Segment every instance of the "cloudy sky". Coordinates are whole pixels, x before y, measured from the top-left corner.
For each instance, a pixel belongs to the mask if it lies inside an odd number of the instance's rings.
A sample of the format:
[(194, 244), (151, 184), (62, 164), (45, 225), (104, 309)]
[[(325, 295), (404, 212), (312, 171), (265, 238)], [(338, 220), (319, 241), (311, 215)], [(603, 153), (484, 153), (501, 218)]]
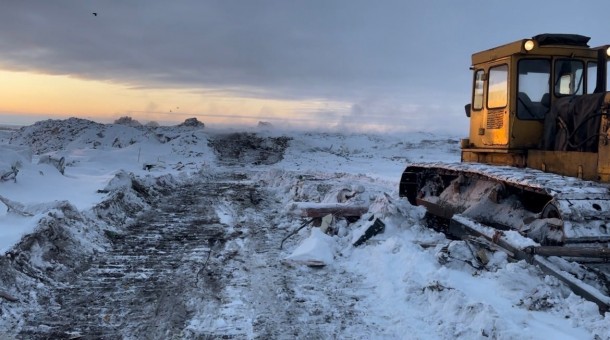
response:
[(542, 33), (575, 33), (591, 36), (591, 46), (610, 43), (609, 2), (541, 1), (454, 1), (270, 0), (213, 1), (203, 0), (134, 0), (128, 1), (0, 0), (0, 123), (26, 123), (31, 119), (77, 116), (105, 122), (127, 115), (141, 121), (176, 122), (195, 116), (209, 124), (254, 124), (262, 120), (282, 125), (387, 130), (442, 130), (466, 133), (467, 122), (463, 108), (470, 98), (470, 56), (474, 52)]

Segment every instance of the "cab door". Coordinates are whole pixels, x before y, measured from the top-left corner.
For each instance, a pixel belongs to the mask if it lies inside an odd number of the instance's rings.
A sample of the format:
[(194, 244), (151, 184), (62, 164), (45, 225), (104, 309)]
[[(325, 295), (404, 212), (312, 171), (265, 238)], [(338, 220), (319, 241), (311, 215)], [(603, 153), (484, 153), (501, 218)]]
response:
[(509, 105), (510, 71), (509, 64), (505, 62), (492, 65), (488, 68), (486, 102), (484, 106), (484, 123), (479, 132), (483, 145), (488, 146), (507, 146), (509, 141)]

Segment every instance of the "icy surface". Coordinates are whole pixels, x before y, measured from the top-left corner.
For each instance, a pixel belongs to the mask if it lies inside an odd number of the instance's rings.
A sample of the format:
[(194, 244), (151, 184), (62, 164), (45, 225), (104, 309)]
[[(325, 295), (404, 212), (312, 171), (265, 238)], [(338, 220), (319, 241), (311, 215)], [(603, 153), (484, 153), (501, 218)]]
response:
[[(0, 337), (13, 338), (27, 330), (43, 333), (53, 325), (27, 325), (26, 319), (46, 316), (49, 306), (57, 309), (62, 299), (53, 295), (49, 286), (80, 271), (71, 271), (108, 252), (121, 237), (145, 237), (155, 245), (155, 234), (138, 234), (138, 222), (146, 232), (165, 225), (150, 212), (153, 197), (171, 197), (172, 192), (194, 181), (210, 186), (209, 199), (192, 206), (175, 206), (176, 212), (164, 211), (166, 219), (178, 227), (181, 217), (193, 225), (209, 223), (220, 236), (210, 236), (180, 257), (166, 279), (186, 296), (186, 301), (171, 313), (166, 308), (139, 311), (143, 323), (166, 323), (180, 317), (164, 334), (149, 333), (154, 338), (195, 337), (279, 338), (422, 339), (610, 339), (610, 314), (600, 315), (595, 305), (571, 293), (563, 284), (523, 262), (509, 262), (503, 252), (490, 252), (486, 268), (474, 268), (471, 248), (462, 241), (451, 241), (423, 225), (423, 210), (397, 197), (398, 180), (406, 165), (417, 162), (459, 162), (459, 137), (424, 134), (382, 135), (300, 132), (288, 132), (272, 129), (242, 133), (208, 130), (202, 126), (144, 127), (109, 124), (103, 125), (80, 119), (58, 121), (43, 121), (0, 136), (0, 148), (20, 151), (2, 159), (1, 165), (21, 161), (17, 179), (0, 182), (0, 195), (25, 206), (34, 216), (21, 216), (0, 206), (0, 247), (3, 270), (0, 274), (0, 291), (20, 299), (18, 303), (0, 299)], [(368, 203), (371, 209), (359, 220), (351, 223), (339, 218), (332, 221), (333, 237), (310, 225), (286, 240), (280, 251), (280, 240), (306, 222), (281, 210), (293, 202), (333, 202), (341, 191), (353, 193), (349, 200)], [(377, 218), (385, 224), (385, 230), (357, 248), (352, 245)], [(41, 154), (67, 158), (65, 176), (49, 165), (36, 163)], [(113, 275), (135, 275), (133, 280), (153, 280), (144, 265), (138, 273), (117, 272)], [(180, 285), (186, 274), (194, 272), (189, 266), (194, 265), (198, 280), (194, 286)], [(162, 258), (167, 251), (152, 247), (142, 250)], [(323, 268), (311, 268), (298, 263), (324, 262)], [(106, 323), (114, 320), (110, 314), (100, 315), (99, 325)], [(170, 306), (175, 295), (159, 298)], [(161, 202), (169, 210), (173, 202)], [(206, 275), (205, 268), (219, 270)], [(124, 329), (138, 329), (136, 323)]]

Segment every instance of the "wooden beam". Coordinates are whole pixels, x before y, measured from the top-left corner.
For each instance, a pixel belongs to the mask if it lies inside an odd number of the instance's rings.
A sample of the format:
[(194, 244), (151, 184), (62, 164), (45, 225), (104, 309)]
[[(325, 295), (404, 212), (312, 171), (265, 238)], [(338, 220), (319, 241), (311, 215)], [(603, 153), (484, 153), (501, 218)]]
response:
[[(481, 237), (503, 249), (512, 257), (519, 260), (524, 260), (539, 267), (545, 274), (553, 276), (563, 282), (576, 294), (584, 298), (597, 304), (601, 313), (604, 313), (610, 310), (610, 297), (604, 294), (597, 289), (578, 279), (569, 273), (561, 269), (556, 265), (547, 259), (539, 255), (534, 255), (527, 252), (528, 246), (524, 247), (513, 242), (517, 238), (515, 234), (511, 239), (504, 236), (503, 233), (493, 228), (482, 225), (461, 215), (454, 215), (451, 220), (450, 225), (450, 230), (455, 235), (465, 239), (469, 235), (477, 237)], [(527, 239), (524, 236), (521, 244), (527, 243)]]
[(360, 204), (356, 205), (352, 203), (322, 203), (300, 202), (295, 202), (288, 206), (288, 213), (299, 216), (305, 217), (318, 218), (331, 214), (338, 217), (359, 217), (368, 211), (369, 207), (368, 205)]

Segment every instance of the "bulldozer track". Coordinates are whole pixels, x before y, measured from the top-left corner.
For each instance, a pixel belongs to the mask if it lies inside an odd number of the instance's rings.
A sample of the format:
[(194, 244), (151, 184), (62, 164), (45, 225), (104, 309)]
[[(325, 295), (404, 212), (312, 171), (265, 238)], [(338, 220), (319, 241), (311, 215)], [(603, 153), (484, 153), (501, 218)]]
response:
[[(563, 282), (575, 293), (597, 304), (602, 312), (610, 310), (610, 287), (608, 283), (610, 275), (610, 251), (607, 244), (610, 240), (608, 224), (610, 217), (610, 191), (607, 185), (535, 170), (466, 163), (447, 164), (435, 163), (421, 163), (408, 166), (401, 179), (400, 194), (414, 204), (425, 206), (429, 214), (437, 217), (442, 223), (431, 223), (451, 237), (468, 238), (472, 236), (485, 238), (487, 242), (498, 243), (514, 259), (523, 260), (536, 265), (546, 274), (554, 276)], [(530, 233), (535, 227), (537, 218), (540, 225), (545, 225), (543, 233)], [(511, 240), (501, 240), (502, 232), (514, 233)], [(477, 192), (472, 188), (495, 188), (491, 190)], [(488, 205), (478, 205), (482, 201)], [(455, 195), (459, 195), (460, 199), (455, 199)]]

